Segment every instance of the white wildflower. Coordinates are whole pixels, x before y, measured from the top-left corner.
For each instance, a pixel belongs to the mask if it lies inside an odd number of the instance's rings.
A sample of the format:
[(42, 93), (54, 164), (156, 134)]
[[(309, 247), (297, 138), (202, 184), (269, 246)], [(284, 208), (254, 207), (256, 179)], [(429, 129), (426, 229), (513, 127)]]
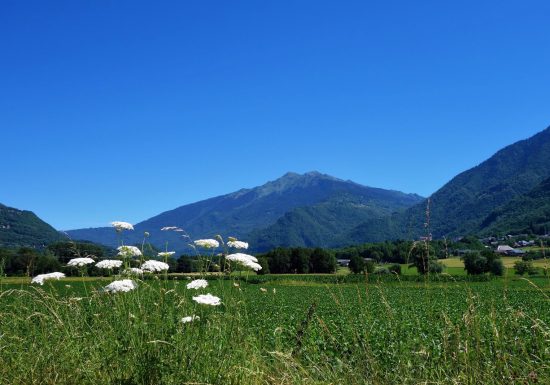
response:
[(134, 230), (134, 229), (133, 225), (127, 222), (118, 221), (114, 221), (110, 223), (117, 231), (130, 230)]
[(219, 243), (217, 240), (211, 239), (198, 239), (200, 240), (195, 240), (194, 243), (197, 246), (202, 247), (207, 249), (211, 248), (215, 248), (219, 247)]
[(95, 266), (98, 268), (105, 269), (110, 269), (117, 268), (121, 267), (122, 263), (122, 261), (120, 260), (101, 260), (103, 261), (99, 261)]
[(249, 245), (248, 243), (241, 241), (236, 240), (234, 241), (228, 241), (227, 244), (228, 247), (238, 249), (248, 249)]
[(119, 292), (128, 292), (137, 288), (137, 284), (132, 280), (128, 279), (123, 279), (125, 280), (119, 280), (111, 282), (111, 283), (104, 288), (105, 291), (114, 293)]
[(269, 291), (267, 289), (262, 287), (261, 289), (260, 287), (260, 291), (265, 293), (265, 292)]
[(134, 246), (121, 246), (116, 249), (119, 251), (118, 256), (125, 257), (138, 257), (142, 255), (140, 249)]
[(256, 258), (250, 255), (245, 254), (241, 253), (234, 253), (236, 254), (231, 254), (226, 257), (227, 260), (231, 261), (236, 262), (255, 271), (259, 271), (263, 268), (257, 263), (258, 261)]
[(194, 280), (186, 285), (187, 289), (198, 289), (205, 288), (208, 286), (208, 282), (204, 279), (196, 279), (198, 280)]
[(233, 258), (237, 261), (240, 259), (246, 259), (253, 262), (258, 263), (258, 259), (255, 257), (251, 255), (240, 253), (233, 253), (235, 254), (231, 254), (226, 257), (227, 259), (232, 260), (233, 260)]
[(68, 261), (67, 266), (80, 267), (87, 266), (85, 265), (91, 264), (95, 262), (92, 258), (85, 257), (83, 258), (75, 258)]
[(170, 251), (168, 252), (160, 252), (158, 253), (158, 257), (169, 257), (175, 254), (175, 251)]
[(43, 285), (44, 281), (47, 280), (54, 279), (58, 280), (65, 277), (65, 274), (60, 272), (55, 272), (51, 273), (43, 274), (38, 275), (31, 280), (31, 285), (32, 283), (36, 283), (42, 285)]
[(193, 315), (191, 316), (182, 317), (181, 322), (185, 324), (185, 323), (189, 323), (193, 321), (197, 321), (201, 319), (199, 318), (201, 317)]
[(221, 304), (221, 301), (219, 297), (214, 296), (210, 294), (202, 294), (200, 295), (192, 298), (194, 301), (200, 304), (210, 305), (213, 306), (217, 306)]
[(138, 268), (128, 268), (123, 271), (122, 274), (127, 275), (141, 275), (144, 273), (142, 269)]
[(166, 263), (159, 261), (153, 260), (149, 260), (144, 263), (141, 267), (142, 270), (148, 272), (155, 272), (166, 271), (169, 269), (169, 265)]
[(169, 231), (178, 229), (178, 227), (174, 226), (165, 226), (167, 227), (163, 227), (162, 226), (161, 231)]

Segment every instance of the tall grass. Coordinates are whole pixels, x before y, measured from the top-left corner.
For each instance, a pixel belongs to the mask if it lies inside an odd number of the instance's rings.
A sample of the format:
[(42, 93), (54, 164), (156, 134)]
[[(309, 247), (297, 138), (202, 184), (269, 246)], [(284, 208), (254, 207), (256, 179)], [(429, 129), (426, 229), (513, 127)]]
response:
[[(106, 282), (72, 282), (68, 288), (64, 282), (49, 282), (43, 287), (5, 285), (0, 294), (0, 378), (2, 384), (341, 384), (475, 384), (550, 383), (550, 308), (547, 280), (535, 288), (528, 282), (519, 280), (472, 283), (452, 282), (421, 284), (412, 282), (339, 284), (289, 285), (283, 281), (263, 282), (267, 291), (260, 291), (259, 285), (244, 282), (216, 281), (207, 289), (222, 298), (223, 306), (211, 307), (197, 304), (190, 298), (198, 292), (186, 289), (184, 281), (147, 280), (139, 282), (139, 289), (126, 293), (107, 294), (99, 290)], [(197, 314), (201, 319), (183, 325), (181, 317)]]

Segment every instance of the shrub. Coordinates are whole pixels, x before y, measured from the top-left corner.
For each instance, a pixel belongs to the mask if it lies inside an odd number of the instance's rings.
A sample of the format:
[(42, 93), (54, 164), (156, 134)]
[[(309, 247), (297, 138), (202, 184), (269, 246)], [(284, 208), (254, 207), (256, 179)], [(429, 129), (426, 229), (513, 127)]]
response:
[(443, 268), (444, 268), (443, 264), (435, 260), (430, 260), (429, 263), (428, 269), (429, 273), (434, 273), (438, 274), (443, 272)]
[(363, 273), (365, 270), (365, 263), (364, 258), (362, 258), (359, 254), (355, 254), (351, 256), (349, 264), (349, 268), (352, 273), (357, 274)]
[(531, 261), (527, 261), (519, 260), (521, 261), (516, 261), (514, 264), (514, 269), (516, 274), (519, 275), (523, 275), (527, 273), (531, 273), (532, 271), (536, 271), (533, 266), (532, 262)]
[(365, 269), (368, 274), (373, 274), (375, 271), (375, 265), (374, 261), (366, 261), (365, 264)]
[(491, 261), (489, 265), (489, 269), (490, 273), (497, 276), (501, 276), (504, 275), (505, 268), (500, 258)]
[(401, 275), (401, 265), (396, 263), (389, 266), (388, 269), (391, 273), (399, 275)]

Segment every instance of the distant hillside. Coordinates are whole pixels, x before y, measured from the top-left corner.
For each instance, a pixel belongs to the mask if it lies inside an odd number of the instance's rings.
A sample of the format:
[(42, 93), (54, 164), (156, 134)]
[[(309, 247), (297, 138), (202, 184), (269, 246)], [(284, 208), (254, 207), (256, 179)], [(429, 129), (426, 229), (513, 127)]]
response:
[[(545, 179), (550, 177), (550, 127), (528, 139), (520, 141), (504, 148), (490, 158), (479, 165), (458, 175), (431, 196), (430, 209), (430, 227), (433, 235), (436, 239), (445, 236), (457, 236), (476, 233), (481, 230), (483, 221), (496, 209), (508, 203), (513, 199), (529, 192)], [(397, 228), (401, 230), (399, 237), (405, 237), (410, 234), (417, 236), (423, 234), (423, 225), (426, 220), (426, 202), (422, 202), (409, 209), (385, 230), (389, 234)]]
[[(292, 245), (314, 244), (322, 240), (333, 238), (372, 215), (386, 215), (398, 210), (402, 210), (422, 200), (418, 195), (368, 187), (315, 172), (303, 174), (289, 173), (276, 180), (251, 189), (243, 189), (236, 192), (187, 205), (160, 214), (136, 225), (134, 232), (125, 233), (127, 243), (141, 242), (144, 230), (150, 233), (149, 241), (162, 248), (167, 240), (172, 249), (184, 250), (189, 240), (176, 233), (160, 232), (163, 226), (177, 226), (185, 230), (193, 239), (215, 236), (217, 234), (250, 240), (252, 245), (269, 247), (281, 243)], [(114, 231), (110, 228), (69, 230), (70, 238), (92, 241), (114, 247), (118, 241)]]
[[(349, 245), (355, 243), (352, 237), (348, 237), (347, 233), (366, 221), (375, 221), (382, 220), (398, 210), (404, 210), (413, 201), (418, 201), (419, 198), (393, 205), (385, 205), (381, 202), (374, 202), (368, 198), (359, 195), (341, 194), (313, 206), (300, 207), (286, 213), (272, 225), (252, 233), (249, 238), (257, 250), (268, 250), (279, 246), (286, 247), (292, 246), (309, 247), (336, 247)], [(367, 237), (368, 241), (386, 239), (387, 234), (376, 235), (371, 233)], [(366, 241), (364, 236), (361, 241)]]
[(37, 247), (43, 247), (49, 244), (63, 239), (63, 236), (51, 226), (36, 216), (33, 212), (21, 210), (0, 204), (0, 247), (18, 247), (22, 246)]
[(548, 178), (528, 193), (513, 199), (505, 205), (493, 211), (482, 223), (482, 233), (492, 235), (530, 233), (542, 234), (550, 231), (550, 178)]

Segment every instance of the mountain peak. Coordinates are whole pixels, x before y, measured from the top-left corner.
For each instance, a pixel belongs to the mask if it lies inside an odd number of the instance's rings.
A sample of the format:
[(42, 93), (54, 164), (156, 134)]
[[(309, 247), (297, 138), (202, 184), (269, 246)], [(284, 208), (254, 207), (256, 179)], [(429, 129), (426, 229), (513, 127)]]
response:
[(299, 174), (294, 172), (288, 172), (281, 177), (275, 180), (267, 182), (267, 183), (257, 188), (260, 196), (262, 196), (299, 187), (303, 187), (315, 184), (324, 181), (345, 182), (339, 179), (326, 174), (323, 174), (317, 171), (311, 171), (303, 174)]
[(274, 181), (283, 180), (289, 180), (310, 179), (328, 179), (338, 181), (342, 181), (341, 179), (334, 177), (330, 175), (319, 172), (315, 170), (301, 174), (294, 172), (288, 172), (279, 178)]

